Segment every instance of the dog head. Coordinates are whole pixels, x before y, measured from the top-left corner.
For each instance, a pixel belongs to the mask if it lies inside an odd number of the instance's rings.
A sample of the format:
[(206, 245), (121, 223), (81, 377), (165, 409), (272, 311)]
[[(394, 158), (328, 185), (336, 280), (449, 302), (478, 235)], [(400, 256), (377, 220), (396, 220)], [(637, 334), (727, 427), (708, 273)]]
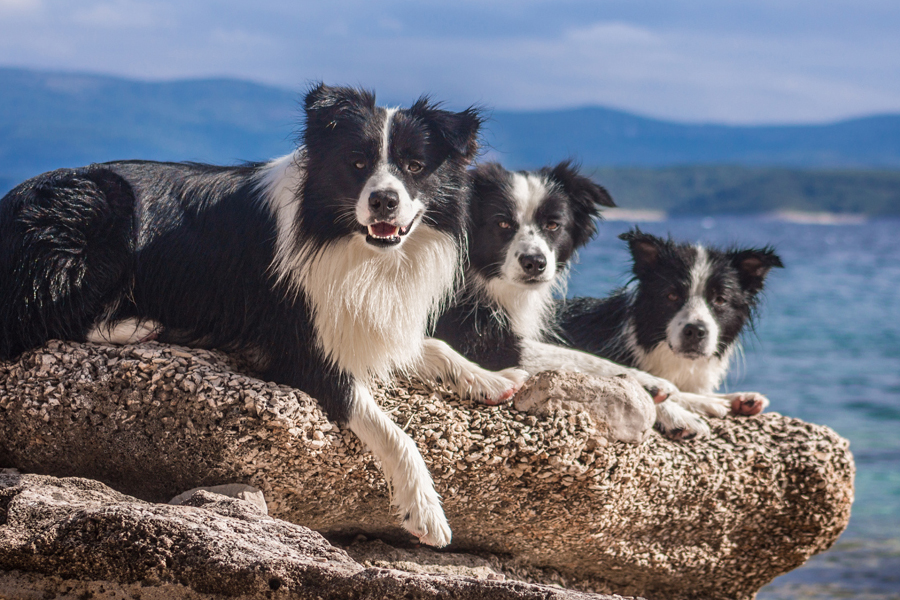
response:
[(360, 234), (373, 249), (388, 250), (400, 246), (408, 235), (423, 223), (455, 233), (463, 228), (465, 215), (464, 196), (465, 169), (477, 152), (477, 139), (481, 118), (475, 108), (459, 112), (446, 111), (423, 97), (407, 109), (376, 107), (374, 94), (364, 90), (318, 84), (309, 91), (304, 99), (306, 124), (303, 140), (307, 153), (307, 175), (300, 218), (317, 226), (322, 237)]
[(637, 343), (648, 352), (664, 343), (677, 355), (692, 359), (722, 356), (737, 339), (742, 330), (751, 320), (767, 274), (774, 267), (784, 267), (772, 248), (721, 250), (659, 238), (636, 228), (619, 236), (628, 243), (632, 254), (637, 288), (632, 308)]
[(580, 174), (570, 162), (565, 161), (554, 167), (532, 172), (509, 172), (496, 163), (483, 164), (473, 171), (473, 198), (470, 203), (469, 246), (470, 265), (485, 280), (498, 280), (521, 287), (532, 288), (552, 284), (578, 248), (584, 246), (596, 232), (596, 221), (603, 206), (615, 206), (605, 189)]

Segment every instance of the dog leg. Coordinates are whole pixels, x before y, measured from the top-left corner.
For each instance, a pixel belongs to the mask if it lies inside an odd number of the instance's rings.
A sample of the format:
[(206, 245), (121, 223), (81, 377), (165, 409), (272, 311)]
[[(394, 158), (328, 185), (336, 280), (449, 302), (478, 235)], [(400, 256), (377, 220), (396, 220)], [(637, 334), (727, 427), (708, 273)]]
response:
[(733, 393), (717, 395), (728, 403), (732, 414), (744, 416), (752, 416), (760, 413), (768, 407), (769, 401), (765, 396), (756, 392), (736, 392)]
[(383, 471), (392, 491), (392, 504), (396, 506), (404, 528), (417, 537), (422, 543), (438, 547), (446, 546), (451, 540), (451, 531), (440, 504), (440, 500), (426, 465), (413, 440), (379, 408), (369, 390), (361, 383), (355, 381), (353, 402), (348, 426), (381, 462)]
[(721, 418), (729, 414), (744, 416), (752, 416), (760, 413), (768, 406), (769, 402), (765, 396), (755, 392), (741, 392), (726, 394), (712, 394), (706, 395), (683, 392), (679, 392), (673, 399), (682, 406), (698, 414)]
[(432, 380), (440, 380), (461, 396), (476, 398), (489, 405), (497, 405), (508, 401), (521, 387), (528, 378), (528, 373), (520, 369), (511, 368), (496, 372), (486, 370), (458, 353), (443, 341), (432, 338), (426, 338), (423, 349), (423, 357), (417, 371), (419, 375)]
[(656, 405), (657, 417), (655, 428), (665, 436), (675, 440), (687, 440), (697, 437), (705, 437), (711, 433), (708, 425), (701, 417), (671, 400)]
[(86, 341), (94, 343), (103, 343), (117, 345), (135, 344), (155, 339), (161, 329), (160, 325), (153, 321), (143, 321), (132, 318), (116, 322), (104, 322), (97, 325), (87, 334)]
[(676, 386), (667, 380), (653, 376), (643, 371), (626, 367), (591, 354), (547, 343), (531, 341), (523, 341), (522, 365), (530, 374), (546, 370), (568, 370), (601, 377), (607, 377), (627, 373), (635, 377), (657, 403), (662, 402), (679, 391)]
[(722, 418), (729, 414), (732, 402), (718, 395), (707, 395), (684, 392), (680, 392), (669, 399), (682, 407), (696, 414), (713, 417)]

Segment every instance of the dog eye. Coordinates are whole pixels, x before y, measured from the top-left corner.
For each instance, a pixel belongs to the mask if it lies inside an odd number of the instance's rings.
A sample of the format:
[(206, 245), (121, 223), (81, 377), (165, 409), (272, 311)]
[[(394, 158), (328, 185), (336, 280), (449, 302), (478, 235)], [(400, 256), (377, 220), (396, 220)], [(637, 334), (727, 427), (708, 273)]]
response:
[(415, 174), (421, 172), (425, 166), (421, 162), (415, 161), (410, 161), (407, 166), (407, 170), (411, 173)]
[(715, 297), (713, 301), (715, 305), (720, 306), (727, 304), (727, 300), (724, 296), (720, 295)]
[(364, 160), (358, 160), (353, 163), (353, 166), (357, 169), (361, 170), (365, 168), (366, 168), (367, 164)]
[(672, 302), (676, 302), (680, 299), (679, 295), (673, 292), (671, 292), (667, 295), (667, 299)]
[(551, 221), (552, 222), (548, 222), (545, 226), (545, 230), (546, 229), (550, 231), (554, 231), (558, 229), (559, 227), (559, 223)]
[(507, 221), (498, 221), (498, 226), (503, 229), (507, 229), (511, 228), (511, 223)]

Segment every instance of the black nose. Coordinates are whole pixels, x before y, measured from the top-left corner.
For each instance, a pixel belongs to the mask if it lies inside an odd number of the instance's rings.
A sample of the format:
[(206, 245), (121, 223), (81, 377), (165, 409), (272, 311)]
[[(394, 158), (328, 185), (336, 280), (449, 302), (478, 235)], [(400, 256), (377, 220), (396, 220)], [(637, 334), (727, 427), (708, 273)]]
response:
[(704, 340), (708, 333), (707, 328), (701, 323), (688, 323), (683, 330), (683, 334), (686, 340)]
[(535, 276), (541, 273), (545, 270), (547, 262), (545, 257), (541, 254), (534, 254), (532, 255), (520, 255), (518, 260), (525, 274), (532, 276)]
[(379, 190), (371, 193), (368, 201), (370, 210), (375, 218), (383, 218), (392, 216), (396, 212), (400, 202), (399, 196), (397, 192), (392, 190)]

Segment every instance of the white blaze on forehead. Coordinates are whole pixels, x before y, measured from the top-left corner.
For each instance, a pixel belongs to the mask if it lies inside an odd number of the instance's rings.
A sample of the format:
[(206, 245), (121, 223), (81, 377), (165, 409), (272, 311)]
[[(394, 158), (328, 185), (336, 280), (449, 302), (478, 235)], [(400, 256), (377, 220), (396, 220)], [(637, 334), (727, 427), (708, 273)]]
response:
[(516, 217), (520, 225), (534, 222), (535, 214), (541, 203), (547, 197), (549, 189), (546, 181), (533, 174), (512, 173), (511, 190), (515, 203), (516, 211)]
[(545, 257), (547, 265), (542, 275), (549, 283), (556, 274), (556, 257), (555, 252), (542, 235), (541, 225), (536, 222), (536, 213), (549, 193), (549, 186), (545, 180), (533, 174), (511, 173), (510, 190), (518, 228), (508, 247), (502, 270), (503, 278), (514, 281), (525, 275), (518, 260), (519, 256), (528, 255), (541, 255)]
[(681, 351), (683, 330), (686, 325), (691, 323), (701, 325), (707, 330), (707, 335), (699, 351), (706, 356), (711, 356), (716, 350), (718, 344), (719, 326), (712, 313), (706, 299), (706, 289), (712, 268), (707, 251), (703, 246), (695, 246), (696, 255), (689, 274), (690, 280), (690, 287), (683, 307), (673, 318), (667, 328), (667, 336), (669, 344), (676, 352)]
[(391, 169), (390, 156), (391, 131), (394, 118), (399, 109), (395, 108), (385, 109), (384, 125), (383, 124), (378, 161), (363, 188), (358, 199), (355, 210), (357, 221), (364, 226), (371, 224), (376, 221), (369, 208), (369, 198), (374, 191), (391, 191), (396, 192), (399, 198), (399, 207), (396, 215), (395, 224), (404, 227), (410, 224), (417, 215), (424, 210), (424, 203), (418, 198), (412, 198), (404, 183)]
[(711, 272), (711, 265), (707, 251), (702, 245), (695, 246), (696, 256), (690, 272), (691, 285), (689, 295), (691, 298), (696, 297), (705, 298), (705, 291)]
[(398, 112), (398, 108), (389, 108), (385, 110), (385, 121), (382, 132), (382, 136), (380, 154), (380, 159), (381, 163), (386, 164), (389, 160), (390, 135), (393, 122), (394, 115)]

